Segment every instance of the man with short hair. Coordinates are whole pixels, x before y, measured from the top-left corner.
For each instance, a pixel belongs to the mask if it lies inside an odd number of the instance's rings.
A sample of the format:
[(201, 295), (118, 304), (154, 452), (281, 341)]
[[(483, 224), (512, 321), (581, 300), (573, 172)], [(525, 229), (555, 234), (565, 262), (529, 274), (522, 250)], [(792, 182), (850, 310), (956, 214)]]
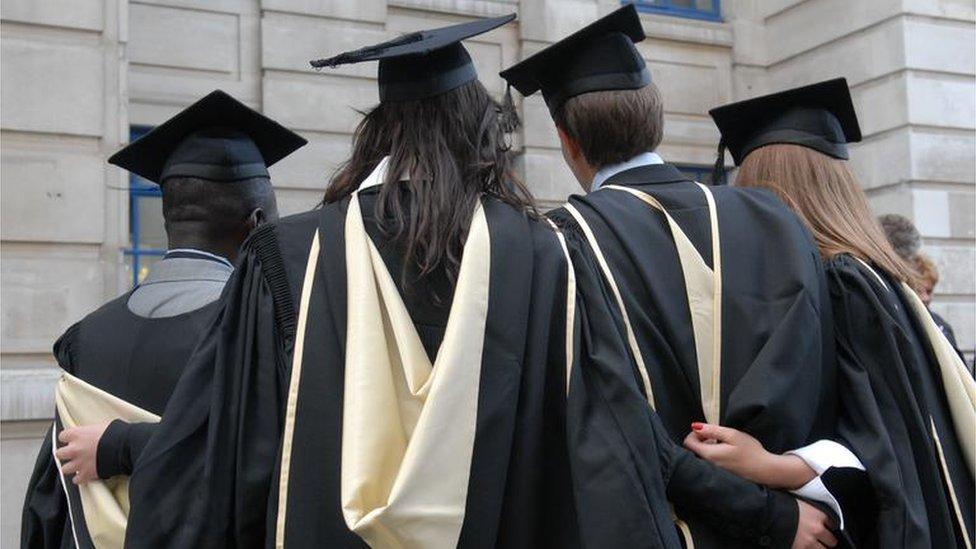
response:
[[(690, 431), (702, 421), (745, 430), (776, 454), (799, 448), (794, 456), (783, 456), (789, 467), (811, 484), (802, 494), (809, 499), (833, 500), (814, 471), (833, 462), (817, 460), (804, 446), (829, 437), (834, 427), (833, 370), (830, 311), (817, 249), (800, 221), (772, 194), (728, 187), (709, 188), (693, 182), (655, 152), (663, 136), (663, 107), (660, 95), (635, 44), (645, 37), (634, 6), (626, 6), (501, 73), (502, 77), (525, 96), (541, 91), (557, 128), (564, 159), (588, 195), (576, 196), (549, 216), (567, 232), (567, 239), (592, 253), (619, 311), (618, 323), (634, 360), (633, 378), (674, 442), (699, 443)], [(832, 546), (837, 543), (824, 511), (781, 492), (721, 482), (705, 470), (697, 480), (675, 476), (673, 470), (665, 472), (668, 496), (673, 502), (686, 543), (699, 547), (774, 546)], [(750, 523), (734, 519), (753, 510), (762, 518)], [(840, 445), (825, 441), (831, 451), (854, 457)], [(604, 405), (624, 409), (608, 396)], [(838, 516), (841, 508), (828, 506)]]
[[(44, 441), (28, 489), (22, 521), (22, 544), (31, 547), (120, 544), (117, 519), (103, 505), (126, 511), (119, 489), (152, 433), (191, 352), (220, 312), (219, 298), (231, 274), (241, 244), (256, 227), (279, 216), (267, 167), (306, 143), (304, 139), (217, 90), (112, 156), (109, 161), (160, 185), (168, 251), (134, 290), (108, 303), (69, 328), (55, 344), (54, 353), (65, 374), (58, 385), (56, 423)], [(80, 486), (99, 479), (112, 479), (93, 488)], [(98, 410), (106, 410), (94, 423), (88, 421)]]

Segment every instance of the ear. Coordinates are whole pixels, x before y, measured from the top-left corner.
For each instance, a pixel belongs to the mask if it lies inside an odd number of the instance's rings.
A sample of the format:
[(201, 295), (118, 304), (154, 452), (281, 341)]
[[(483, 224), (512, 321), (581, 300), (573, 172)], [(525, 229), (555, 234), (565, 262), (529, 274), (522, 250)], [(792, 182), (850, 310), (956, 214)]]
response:
[(266, 222), (266, 214), (262, 208), (256, 208), (251, 211), (247, 218), (246, 223), (248, 233)]
[(566, 154), (568, 158), (574, 161), (578, 161), (582, 157), (582, 152), (579, 144), (560, 127), (556, 126), (557, 131), (564, 154)]

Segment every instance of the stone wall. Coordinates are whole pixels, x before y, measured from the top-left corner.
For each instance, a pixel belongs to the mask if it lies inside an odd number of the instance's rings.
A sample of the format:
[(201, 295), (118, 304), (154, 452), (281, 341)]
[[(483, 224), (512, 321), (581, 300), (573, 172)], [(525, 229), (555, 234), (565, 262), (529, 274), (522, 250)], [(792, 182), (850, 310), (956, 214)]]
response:
[[(2, 199), (0, 203), (2, 298), (0, 412), (3, 462), (0, 546), (16, 544), (24, 486), (52, 409), (51, 388), (57, 373), (49, 348), (65, 328), (104, 301), (128, 289), (131, 280), (121, 251), (128, 241), (127, 174), (103, 161), (127, 139), (130, 126), (154, 126), (215, 88), (221, 88), (302, 134), (310, 144), (271, 169), (283, 215), (313, 207), (330, 175), (348, 153), (357, 112), (376, 103), (375, 63), (312, 72), (306, 62), (414, 30), (518, 11), (520, 20), (466, 43), (490, 92), (500, 98), (505, 88), (496, 72), (620, 6), (617, 0), (206, 0), (4, 0), (2, 7)], [(976, 311), (973, 304), (974, 220), (974, 99), (976, 65), (974, 11), (970, 0), (723, 0), (723, 23), (641, 14), (649, 38), (640, 45), (666, 104), (666, 136), (660, 152), (670, 161), (685, 166), (711, 166), (718, 135), (706, 113), (713, 105), (844, 74), (851, 83), (866, 137), (852, 158), (878, 212), (896, 211), (914, 217), (944, 275), (934, 306), (954, 324), (965, 349), (973, 351)], [(515, 139), (525, 180), (546, 206), (555, 206), (579, 187), (562, 161), (554, 128), (540, 96), (519, 100), (524, 125)]]

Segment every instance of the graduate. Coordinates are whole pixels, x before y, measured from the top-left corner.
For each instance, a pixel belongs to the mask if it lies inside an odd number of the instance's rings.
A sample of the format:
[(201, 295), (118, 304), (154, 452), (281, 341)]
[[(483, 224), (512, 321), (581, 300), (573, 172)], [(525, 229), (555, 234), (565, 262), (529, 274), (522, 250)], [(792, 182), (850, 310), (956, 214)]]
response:
[(254, 228), (278, 215), (267, 167), (305, 144), (305, 140), (219, 90), (214, 91), (111, 157), (108, 161), (159, 185), (169, 249), (135, 289), (108, 303), (69, 328), (53, 347), (55, 356), (64, 373), (57, 387), (55, 423), (43, 443), (28, 489), (23, 515), (22, 544), (27, 547), (122, 546), (128, 502), (124, 491), (135, 460), (147, 442), (198, 339), (217, 316), (219, 295), (231, 275), (239, 246)]
[[(778, 454), (797, 449), (781, 463), (807, 477), (798, 485), (776, 487), (797, 490), (807, 483), (823, 484), (806, 459), (825, 471), (831, 467), (860, 472), (861, 465), (846, 448), (827, 440), (816, 448), (832, 445), (832, 452), (803, 451), (808, 445), (831, 436), (835, 426), (834, 379), (829, 301), (817, 250), (802, 222), (770, 192), (697, 185), (655, 153), (663, 134), (663, 104), (644, 61), (633, 44), (645, 38), (635, 7), (626, 6), (500, 73), (526, 97), (540, 91), (554, 120), (566, 161), (588, 195), (572, 197), (567, 205), (549, 215), (566, 231), (570, 246), (589, 248), (622, 316), (625, 337), (636, 363), (631, 376), (638, 380), (648, 409), (655, 409), (672, 440), (696, 443), (690, 432), (704, 422), (735, 427), (751, 434)], [(775, 546), (818, 547), (839, 541), (829, 527), (844, 522), (835, 497), (826, 490), (808, 489), (800, 500), (780, 491), (724, 491), (697, 503), (682, 494), (682, 484), (672, 482), (667, 488), (688, 547)], [(742, 521), (732, 518), (745, 509), (764, 509), (763, 520)], [(711, 513), (696, 514), (693, 504), (703, 504)], [(630, 433), (646, 427), (635, 424)]]
[[(974, 526), (974, 455), (976, 451), (976, 384), (912, 287), (914, 272), (887, 241), (849, 164), (847, 143), (859, 141), (861, 136), (847, 83), (842, 77), (717, 108), (710, 111), (737, 166), (736, 187), (771, 189), (793, 208), (814, 236), (827, 272), (837, 348), (840, 440), (866, 465), (878, 511), (875, 523), (868, 523), (863, 545), (882, 547), (973, 547)], [(738, 460), (720, 464), (761, 483), (769, 481), (759, 470), (746, 471)], [(742, 434), (730, 433), (732, 446), (756, 446)], [(857, 499), (860, 506), (870, 505), (870, 499), (863, 494)]]

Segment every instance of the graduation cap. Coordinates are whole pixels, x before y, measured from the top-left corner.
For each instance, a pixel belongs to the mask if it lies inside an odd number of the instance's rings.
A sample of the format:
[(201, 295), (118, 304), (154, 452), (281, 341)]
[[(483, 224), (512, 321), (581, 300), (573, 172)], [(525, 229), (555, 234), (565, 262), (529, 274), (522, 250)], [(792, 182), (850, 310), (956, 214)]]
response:
[(716, 172), (724, 171), (724, 151), (727, 147), (737, 167), (751, 151), (768, 144), (795, 144), (810, 148), (832, 157), (845, 160), (849, 158), (847, 143), (861, 141), (861, 133), (846, 79), (838, 78), (722, 106), (709, 111), (721, 134)]
[(332, 58), (310, 61), (313, 68), (331, 67), (368, 61), (379, 60), (378, 77), (380, 102), (417, 100), (436, 96), (457, 88), (476, 79), (477, 74), (470, 55), (460, 42), (464, 40), (490, 31), (515, 19), (515, 13), (505, 16), (410, 33), (389, 41), (340, 54)]
[(206, 96), (114, 154), (107, 161), (159, 184), (169, 177), (180, 176), (194, 177), (219, 182), (228, 182), (257, 177), (270, 177), (267, 168), (307, 143), (305, 139), (271, 119), (251, 109), (220, 89)]
[(575, 96), (593, 91), (639, 89), (651, 83), (651, 77), (644, 60), (633, 44), (642, 41), (645, 37), (639, 16), (633, 4), (628, 4), (560, 41), (500, 73), (504, 79), (524, 96), (529, 96), (540, 90), (549, 109), (552, 114), (567, 100)]

